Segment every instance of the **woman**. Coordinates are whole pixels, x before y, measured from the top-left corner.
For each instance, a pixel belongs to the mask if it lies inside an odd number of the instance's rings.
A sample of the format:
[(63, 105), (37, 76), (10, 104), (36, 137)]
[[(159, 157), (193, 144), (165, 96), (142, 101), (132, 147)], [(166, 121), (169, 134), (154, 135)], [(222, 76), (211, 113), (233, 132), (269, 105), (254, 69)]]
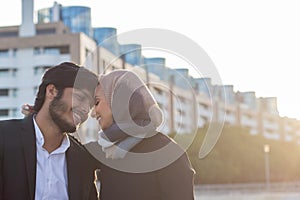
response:
[(93, 142), (85, 145), (89, 152), (102, 163), (100, 171), (98, 175), (101, 183), (100, 200), (115, 200), (119, 199), (128, 200), (189, 200), (194, 199), (193, 186), (193, 180), (194, 172), (186, 153), (171, 139), (167, 136), (157, 131), (163, 120), (162, 113), (151, 93), (142, 80), (133, 72), (126, 70), (116, 70), (99, 77), (99, 84), (95, 91), (95, 105), (92, 113), (92, 117), (96, 118), (101, 128), (98, 142)]

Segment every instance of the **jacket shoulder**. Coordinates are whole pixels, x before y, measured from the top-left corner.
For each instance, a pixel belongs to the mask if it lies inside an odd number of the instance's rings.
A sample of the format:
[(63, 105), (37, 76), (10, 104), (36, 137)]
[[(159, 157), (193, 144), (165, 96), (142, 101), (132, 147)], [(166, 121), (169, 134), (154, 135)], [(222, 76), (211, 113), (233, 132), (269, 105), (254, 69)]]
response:
[(16, 123), (22, 123), (20, 122), (24, 119), (10, 119), (8, 120), (1, 120), (0, 122), (0, 126), (3, 127), (9, 125), (14, 125)]
[(18, 129), (21, 125), (23, 121), (23, 119), (11, 119), (9, 120), (4, 120), (0, 121), (0, 133), (3, 133), (8, 131), (10, 132), (14, 132), (14, 130)]
[(77, 152), (85, 158), (91, 161), (92, 162), (96, 162), (97, 164), (97, 161), (92, 155), (88, 149), (87, 149), (85, 145), (84, 145), (74, 136), (70, 134), (68, 134), (68, 138), (69, 137), (72, 148), (72, 149), (76, 149)]
[(77, 149), (84, 152), (87, 151), (83, 144), (74, 136), (72, 134), (68, 134), (69, 139), (71, 143), (71, 145), (75, 146)]
[(133, 152), (149, 152), (158, 150), (166, 146), (167, 145), (171, 145), (180, 150), (181, 150), (181, 148), (173, 139), (166, 135), (159, 132), (158, 133), (151, 137), (143, 139), (134, 149), (133, 147)]
[(77, 145), (81, 146), (82, 145), (80, 141), (73, 135), (72, 134), (68, 134), (69, 139)]

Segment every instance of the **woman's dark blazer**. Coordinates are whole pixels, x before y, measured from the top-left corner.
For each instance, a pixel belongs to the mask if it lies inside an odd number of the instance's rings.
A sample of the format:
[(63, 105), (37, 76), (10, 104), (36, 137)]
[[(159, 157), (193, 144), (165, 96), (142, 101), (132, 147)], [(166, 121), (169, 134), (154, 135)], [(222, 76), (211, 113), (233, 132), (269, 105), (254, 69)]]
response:
[[(169, 137), (160, 133), (158, 133), (151, 137), (144, 139), (130, 151), (141, 156), (136, 159), (126, 155), (123, 159), (114, 160), (105, 158), (105, 154), (101, 151), (101, 147), (96, 142), (85, 145), (90, 152), (101, 161), (102, 165), (101, 170), (99, 174), (101, 183), (100, 198), (102, 200), (116, 200), (120, 199), (125, 200), (194, 200), (194, 171), (189, 160), (187, 155), (184, 150)], [(167, 162), (164, 167), (151, 170), (142, 173), (138, 171), (126, 172), (129, 168), (134, 169), (142, 168), (146, 165), (151, 165), (155, 167), (159, 167), (159, 163)], [(166, 145), (170, 145), (170, 152), (162, 155), (159, 150), (165, 147)], [(154, 152), (157, 151), (158, 153), (151, 157), (148, 153)], [(145, 162), (141, 161), (143, 156), (148, 156), (149, 159), (145, 159)], [(177, 159), (173, 159), (172, 156), (176, 155), (175, 152), (179, 155)], [(121, 167), (125, 165), (125, 169)]]

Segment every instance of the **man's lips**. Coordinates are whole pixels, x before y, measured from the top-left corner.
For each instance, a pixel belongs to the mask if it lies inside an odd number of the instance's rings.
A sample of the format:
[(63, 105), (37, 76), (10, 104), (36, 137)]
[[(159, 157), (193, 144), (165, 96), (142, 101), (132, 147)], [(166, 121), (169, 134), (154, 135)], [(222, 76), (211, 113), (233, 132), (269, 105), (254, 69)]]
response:
[(82, 121), (82, 119), (80, 115), (74, 112), (73, 114), (74, 122), (76, 125), (81, 123)]
[(76, 124), (79, 124), (86, 120), (85, 114), (77, 110), (73, 110), (73, 116)]

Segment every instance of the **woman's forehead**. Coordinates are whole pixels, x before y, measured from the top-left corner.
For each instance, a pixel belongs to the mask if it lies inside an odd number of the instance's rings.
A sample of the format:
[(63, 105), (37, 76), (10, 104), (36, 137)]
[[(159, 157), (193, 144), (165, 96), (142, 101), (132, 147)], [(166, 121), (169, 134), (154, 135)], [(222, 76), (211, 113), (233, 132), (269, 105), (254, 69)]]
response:
[(103, 88), (102, 88), (100, 84), (98, 84), (95, 91), (95, 96), (100, 96), (104, 94)]

